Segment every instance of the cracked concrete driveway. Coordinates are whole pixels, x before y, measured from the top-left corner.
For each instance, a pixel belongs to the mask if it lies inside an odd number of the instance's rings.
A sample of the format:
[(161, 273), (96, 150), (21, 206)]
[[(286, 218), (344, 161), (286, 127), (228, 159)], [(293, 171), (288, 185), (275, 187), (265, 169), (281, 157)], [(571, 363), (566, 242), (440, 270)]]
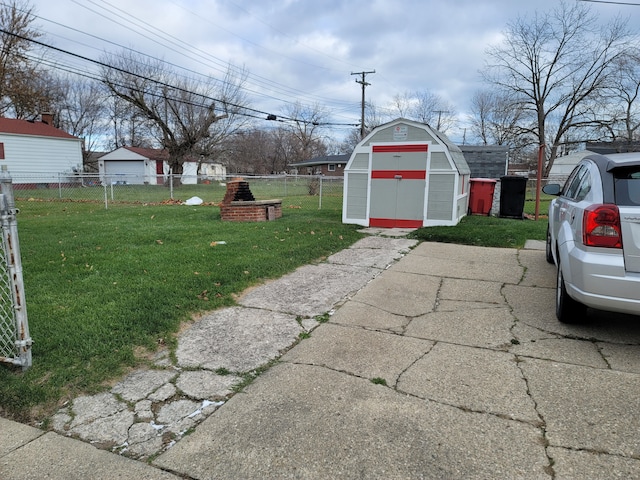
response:
[[(127, 447), (130, 457), (147, 459), (145, 463), (94, 449), (88, 444), (0, 419), (0, 427), (9, 433), (0, 437), (0, 479), (136, 478), (245, 479), (281, 478), (410, 479), (640, 479), (640, 318), (590, 311), (581, 325), (562, 325), (554, 314), (555, 268), (545, 262), (544, 250), (484, 248), (423, 242), (398, 260), (413, 244), (404, 239), (369, 237), (318, 265), (306, 267), (246, 293), (235, 307), (210, 313), (180, 338), (175, 361), (160, 357), (154, 370), (133, 373), (110, 391), (91, 398), (79, 398), (53, 419), (54, 426), (93, 443), (107, 434)], [(269, 361), (273, 365), (240, 392), (232, 396), (229, 388), (239, 378), (217, 375), (219, 367), (240, 373)], [(164, 444), (158, 427), (176, 435), (177, 443)], [(317, 315), (334, 310), (325, 324)]]
[(581, 326), (566, 326), (556, 321), (554, 313), (555, 272), (540, 250), (491, 249), (442, 244), (422, 243), (342, 305), (329, 320), (282, 357), (281, 361), (196, 428), (195, 432), (155, 460), (153, 465), (194, 478), (508, 478), (640, 478), (640, 318), (591, 311)]

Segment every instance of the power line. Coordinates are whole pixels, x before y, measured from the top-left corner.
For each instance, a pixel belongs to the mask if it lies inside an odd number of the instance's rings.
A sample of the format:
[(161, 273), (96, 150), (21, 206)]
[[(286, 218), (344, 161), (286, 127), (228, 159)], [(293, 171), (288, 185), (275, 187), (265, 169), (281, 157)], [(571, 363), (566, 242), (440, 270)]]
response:
[[(218, 71), (223, 72), (222, 68), (232, 69), (241, 74), (246, 73), (249, 79), (257, 85), (271, 90), (278, 94), (290, 96), (293, 91), (297, 96), (301, 93), (305, 96), (310, 96), (305, 92), (301, 92), (264, 77), (246, 71), (242, 68), (218, 58), (168, 33), (160, 31), (152, 25), (128, 13), (105, 0), (98, 0), (112, 8), (98, 5), (95, 0), (86, 0), (90, 3), (116, 17), (135, 26), (135, 31), (120, 22), (104, 15), (75, 0), (71, 1), (93, 13), (153, 42), (184, 57), (200, 62), (207, 63)], [(243, 89), (257, 95), (287, 103), (289, 101), (243, 87)], [(313, 94), (310, 98), (325, 102), (328, 100)], [(155, 40), (139, 31), (140, 29), (163, 41)], [(189, 55), (195, 51), (197, 58)], [(123, 16), (116, 12), (123, 12)], [(327, 101), (334, 102), (332, 99)]]
[(600, 0), (578, 0), (580, 1), (593, 3), (608, 4), (620, 5), (633, 6), (640, 6), (640, 3), (620, 2), (621, 1)]
[[(282, 116), (278, 117), (271, 113), (236, 104), (193, 91), (142, 75), (96, 60), (30, 38), (0, 28), (0, 33), (6, 34), (25, 41), (86, 61), (111, 70), (145, 80), (170, 89), (192, 95), (196, 95), (206, 100), (216, 102), (233, 107), (262, 115), (268, 120), (289, 121), (305, 123), (304, 120)], [(356, 126), (356, 124), (346, 124), (322, 122), (317, 125), (326, 126)], [(258, 118), (254, 116), (237, 112), (237, 114)], [(131, 88), (131, 86), (126, 86), (126, 88)], [(140, 91), (135, 89), (142, 93), (149, 93)], [(125, 85), (116, 85), (120, 87)]]
[[(169, 50), (180, 53), (181, 57), (190, 59), (203, 64), (208, 65), (219, 71), (223, 71), (221, 67), (226, 67), (228, 73), (234, 71), (241, 71), (242, 75), (262, 90), (273, 91), (277, 95), (284, 95), (286, 99), (280, 98), (261, 91), (255, 90), (239, 84), (240, 89), (253, 95), (278, 101), (284, 103), (292, 103), (291, 96), (298, 96), (300, 91), (237, 67), (230, 62), (226, 62), (177, 38), (168, 34), (158, 35), (158, 29), (103, 0), (104, 3), (126, 14), (126, 17), (112, 12), (106, 7), (100, 6), (105, 11), (135, 25), (135, 30), (120, 22), (75, 1), (70, 0), (106, 20), (108, 20)], [(125, 51), (133, 52), (142, 57), (149, 58), (195, 75), (209, 78), (213, 77), (144, 53), (100, 37), (40, 16), (33, 14), (35, 18), (118, 47)], [(340, 113), (346, 113), (354, 107), (353, 103), (332, 100), (316, 95), (310, 95), (305, 92), (303, 96), (307, 96), (309, 101), (333, 104), (331, 116), (347, 118), (349, 117)], [(87, 48), (100, 50), (94, 46), (90, 45), (53, 33), (56, 36)], [(160, 42), (140, 32), (141, 28), (171, 45)], [(337, 126), (355, 126), (351, 123), (342, 124), (335, 122), (326, 123)], [(131, 18), (149, 27), (148, 29), (134, 23)], [(88, 0), (94, 5), (98, 6), (94, 0)], [(138, 63), (137, 59), (131, 58), (132, 62)], [(216, 80), (223, 83), (229, 83), (225, 80)], [(6, 2), (0, 1), (0, 4), (7, 6)], [(195, 50), (195, 56), (190, 55)], [(286, 115), (280, 118), (287, 119)], [(113, 54), (114, 58), (119, 55)]]

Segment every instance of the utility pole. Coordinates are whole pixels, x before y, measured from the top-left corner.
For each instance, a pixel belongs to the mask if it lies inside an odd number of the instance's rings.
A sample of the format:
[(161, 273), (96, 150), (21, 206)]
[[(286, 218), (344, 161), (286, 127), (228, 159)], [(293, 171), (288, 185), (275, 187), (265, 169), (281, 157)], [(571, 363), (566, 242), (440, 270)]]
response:
[(441, 127), (442, 114), (448, 114), (451, 112), (444, 110), (436, 110), (433, 112), (438, 114), (438, 118), (436, 130), (440, 131)]
[(352, 72), (351, 71), (351, 75), (361, 75), (361, 80), (355, 79), (356, 83), (362, 84), (361, 116), (361, 127), (360, 131), (361, 135), (361, 140), (365, 134), (365, 88), (371, 84), (365, 81), (366, 74), (370, 74), (375, 73), (375, 69), (374, 71)]

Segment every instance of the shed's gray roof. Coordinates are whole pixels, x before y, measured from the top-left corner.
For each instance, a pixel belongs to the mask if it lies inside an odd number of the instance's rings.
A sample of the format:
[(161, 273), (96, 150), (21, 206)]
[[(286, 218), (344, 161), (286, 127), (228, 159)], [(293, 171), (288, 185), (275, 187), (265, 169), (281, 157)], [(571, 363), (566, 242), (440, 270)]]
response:
[(428, 124), (403, 118), (399, 118), (392, 121), (376, 127), (365, 139), (366, 140), (376, 131), (386, 128), (398, 123), (406, 123), (426, 130), (435, 137), (444, 145), (445, 145), (451, 156), (455, 166), (459, 174), (466, 175), (470, 174), (470, 169), (460, 148), (456, 145), (443, 133), (433, 128)]
[(433, 128), (429, 127), (434, 134), (442, 143), (446, 145), (451, 155), (453, 161), (459, 173), (463, 175), (469, 175), (471, 171), (468, 165), (461, 149), (456, 145), (443, 133)]

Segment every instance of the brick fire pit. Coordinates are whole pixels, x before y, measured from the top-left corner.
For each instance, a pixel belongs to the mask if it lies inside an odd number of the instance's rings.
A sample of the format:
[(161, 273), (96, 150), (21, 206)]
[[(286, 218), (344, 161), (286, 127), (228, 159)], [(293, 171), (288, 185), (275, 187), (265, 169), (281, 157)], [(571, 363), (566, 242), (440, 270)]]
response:
[(239, 179), (228, 182), (225, 196), (220, 205), (221, 217), (222, 221), (233, 221), (240, 222), (244, 221), (253, 222), (267, 221), (274, 220), (282, 216), (282, 201), (279, 199), (256, 201), (249, 188), (248, 182)]

